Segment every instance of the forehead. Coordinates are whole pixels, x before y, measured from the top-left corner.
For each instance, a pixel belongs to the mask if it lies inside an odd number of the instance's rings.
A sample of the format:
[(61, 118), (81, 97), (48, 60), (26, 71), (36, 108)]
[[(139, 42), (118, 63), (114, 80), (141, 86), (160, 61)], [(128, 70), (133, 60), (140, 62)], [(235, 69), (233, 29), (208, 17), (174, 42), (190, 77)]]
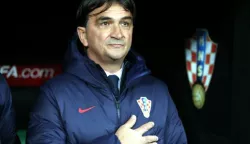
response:
[(131, 16), (132, 18), (132, 16), (131, 12), (124, 9), (121, 5), (117, 4), (113, 4), (105, 11), (102, 10), (106, 8), (106, 5), (104, 5), (96, 9), (89, 14), (90, 16), (90, 18), (97, 18), (103, 16), (109, 17), (114, 19), (118, 19), (122, 18), (126, 16)]

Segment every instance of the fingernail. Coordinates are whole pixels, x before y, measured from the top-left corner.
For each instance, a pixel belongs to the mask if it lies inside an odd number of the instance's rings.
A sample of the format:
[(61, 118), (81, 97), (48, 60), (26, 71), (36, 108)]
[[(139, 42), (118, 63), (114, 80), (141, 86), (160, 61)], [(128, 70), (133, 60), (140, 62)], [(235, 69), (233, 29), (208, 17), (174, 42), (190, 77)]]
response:
[(151, 125), (154, 126), (155, 125), (154, 122), (151, 122)]
[(132, 119), (136, 119), (136, 116), (134, 115), (131, 116)]

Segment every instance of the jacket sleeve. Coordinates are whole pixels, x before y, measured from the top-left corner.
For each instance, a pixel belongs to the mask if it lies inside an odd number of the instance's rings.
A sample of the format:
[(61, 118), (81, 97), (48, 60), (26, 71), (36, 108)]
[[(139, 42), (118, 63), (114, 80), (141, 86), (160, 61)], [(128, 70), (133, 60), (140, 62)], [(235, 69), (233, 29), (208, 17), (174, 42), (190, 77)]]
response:
[(12, 102), (12, 97), (9, 86), (8, 85), (6, 81), (2, 75), (0, 75), (0, 114), (0, 139), (1, 143), (11, 144), (15, 142), (16, 136), (16, 126), (15, 113)]
[(55, 97), (49, 87), (42, 87), (41, 90), (40, 94), (30, 114), (30, 118), (28, 126), (27, 135), (27, 144), (62, 144), (66, 143), (66, 137), (61, 118), (58, 106)]
[(187, 140), (186, 135), (182, 122), (179, 117), (178, 112), (174, 103), (170, 95), (168, 93), (168, 112), (166, 120), (165, 137), (165, 144), (187, 144)]

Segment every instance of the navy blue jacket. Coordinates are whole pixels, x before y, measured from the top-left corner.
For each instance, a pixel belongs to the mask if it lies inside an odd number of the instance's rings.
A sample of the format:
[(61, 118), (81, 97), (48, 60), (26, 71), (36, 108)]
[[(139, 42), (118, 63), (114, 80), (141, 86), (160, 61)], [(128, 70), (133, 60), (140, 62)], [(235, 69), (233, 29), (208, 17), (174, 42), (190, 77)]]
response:
[[(134, 129), (150, 121), (155, 121), (155, 127), (144, 134), (147, 135), (156, 135), (160, 138), (158, 144), (183, 144), (187, 143), (185, 132), (177, 111), (175, 106), (170, 96), (166, 85), (158, 79), (150, 75), (150, 71), (146, 66), (144, 60), (138, 55), (131, 51), (126, 58), (123, 71), (121, 92), (117, 101), (115, 95), (109, 83), (106, 75), (102, 68), (89, 59), (84, 52), (77, 47), (76, 40), (73, 40), (66, 54), (66, 66), (63, 73), (48, 81), (42, 86), (40, 95), (31, 113), (27, 136), (27, 144), (61, 144), (65, 143), (80, 144), (121, 144), (115, 134), (116, 130), (130, 118), (132, 114), (137, 115), (137, 120)], [(141, 96), (144, 100), (140, 101)], [(145, 117), (143, 113), (145, 111)]]
[(12, 97), (10, 89), (4, 77), (0, 74), (0, 140), (2, 144), (11, 144), (15, 142), (16, 136), (16, 128), (15, 113), (12, 102)]

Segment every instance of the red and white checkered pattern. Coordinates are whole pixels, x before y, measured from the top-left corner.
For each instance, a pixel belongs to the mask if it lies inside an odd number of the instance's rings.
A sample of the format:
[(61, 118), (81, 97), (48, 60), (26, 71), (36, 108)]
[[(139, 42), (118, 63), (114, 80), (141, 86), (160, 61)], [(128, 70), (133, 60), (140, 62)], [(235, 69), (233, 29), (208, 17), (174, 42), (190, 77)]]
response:
[(150, 100), (145, 97), (139, 97), (141, 98), (137, 100), (137, 102), (144, 116), (144, 117), (149, 118), (150, 116), (150, 115), (152, 104), (151, 100)]
[[(214, 68), (216, 55), (217, 49), (217, 44), (215, 43), (208, 37), (207, 39), (206, 46), (206, 56), (204, 65), (202, 83), (204, 84), (205, 90), (206, 92), (207, 90), (211, 80)], [(194, 36), (194, 38), (187, 40), (186, 49), (185, 48), (186, 58), (186, 65), (188, 77), (191, 87), (193, 86), (193, 85), (196, 81), (197, 75), (196, 77), (197, 69), (197, 42), (195, 38)]]

